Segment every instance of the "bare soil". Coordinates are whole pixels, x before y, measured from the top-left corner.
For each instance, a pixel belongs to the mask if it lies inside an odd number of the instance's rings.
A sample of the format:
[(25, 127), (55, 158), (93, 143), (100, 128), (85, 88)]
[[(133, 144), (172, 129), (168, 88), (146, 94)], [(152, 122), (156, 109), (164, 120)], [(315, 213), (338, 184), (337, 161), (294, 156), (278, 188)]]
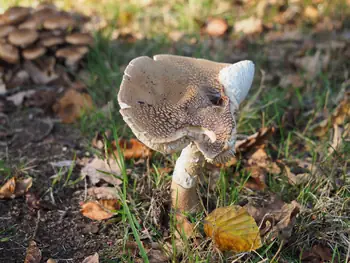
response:
[[(1, 141), (0, 158), (18, 169), (16, 173), (20, 177), (27, 174), (33, 177), (33, 185), (29, 191), (40, 199), (40, 209), (33, 209), (26, 201), (26, 196), (10, 200), (0, 200), (0, 262), (14, 263), (24, 261), (27, 246), (29, 241), (34, 238), (42, 252), (42, 263), (51, 257), (62, 262), (81, 262), (83, 258), (100, 250), (104, 247), (114, 246), (115, 237), (112, 224), (93, 222), (87, 218), (83, 217), (79, 211), (79, 201), (84, 190), (84, 181), (77, 183), (72, 186), (63, 186), (59, 182), (54, 188), (51, 196), (48, 190), (52, 185), (52, 176), (56, 174), (59, 169), (55, 170), (50, 163), (68, 160), (73, 160), (74, 156), (81, 157), (88, 153), (79, 130), (72, 125), (63, 125), (59, 123), (53, 123), (52, 119), (48, 120), (38, 108), (29, 110), (21, 110), (7, 116), (10, 122), (2, 127), (7, 127), (8, 134), (7, 141)], [(75, 167), (71, 176), (71, 180), (78, 179), (80, 167)], [(36, 225), (37, 231), (34, 237)], [(40, 210), (40, 217), (37, 216)]]

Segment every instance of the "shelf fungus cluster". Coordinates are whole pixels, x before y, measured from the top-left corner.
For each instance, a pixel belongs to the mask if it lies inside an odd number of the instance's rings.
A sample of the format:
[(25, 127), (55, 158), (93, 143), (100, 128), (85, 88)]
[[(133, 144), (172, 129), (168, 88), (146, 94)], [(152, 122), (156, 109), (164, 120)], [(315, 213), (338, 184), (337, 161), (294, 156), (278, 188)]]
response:
[(250, 61), (243, 61), (233, 64), (219, 63), (207, 60), (170, 55), (155, 55), (153, 59), (145, 56), (136, 58), (130, 62), (125, 70), (123, 79), (118, 96), (120, 111), (125, 121), (130, 127), (137, 138), (150, 148), (163, 153), (172, 153), (182, 150), (181, 154), (176, 163), (173, 175), (171, 188), (173, 208), (182, 211), (194, 212), (198, 209), (200, 204), (196, 189), (198, 177), (205, 162), (222, 163), (233, 157), (236, 139), (236, 115), (240, 104), (245, 98), (252, 84), (254, 73), (254, 64)]
[(45, 71), (50, 68), (56, 70), (56, 64), (65, 67), (69, 67), (72, 72), (76, 71), (79, 67), (79, 63), (89, 50), (89, 46), (93, 45), (93, 37), (88, 33), (84, 32), (84, 25), (89, 19), (79, 14), (61, 11), (51, 4), (40, 4), (35, 8), (15, 6), (10, 8), (0, 15), (0, 86), (3, 85), (8, 89), (14, 86), (13, 81), (16, 85), (29, 83), (40, 84), (46, 84), (60, 76), (56, 72), (46, 73), (46, 78), (33, 76), (38, 75), (32, 72)]

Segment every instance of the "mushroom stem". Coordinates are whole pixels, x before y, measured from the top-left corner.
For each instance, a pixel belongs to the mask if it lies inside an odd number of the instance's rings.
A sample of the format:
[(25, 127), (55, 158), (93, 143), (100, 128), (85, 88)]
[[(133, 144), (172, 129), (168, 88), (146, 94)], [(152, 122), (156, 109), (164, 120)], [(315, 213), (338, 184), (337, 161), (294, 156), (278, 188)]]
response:
[(198, 176), (201, 171), (204, 161), (204, 157), (200, 151), (198, 150), (197, 146), (192, 143), (182, 150), (181, 154), (176, 163), (174, 171), (173, 176), (171, 187), (171, 191), (172, 205), (173, 209), (182, 212), (194, 212), (198, 210), (199, 206), (199, 198), (196, 191), (197, 181)]

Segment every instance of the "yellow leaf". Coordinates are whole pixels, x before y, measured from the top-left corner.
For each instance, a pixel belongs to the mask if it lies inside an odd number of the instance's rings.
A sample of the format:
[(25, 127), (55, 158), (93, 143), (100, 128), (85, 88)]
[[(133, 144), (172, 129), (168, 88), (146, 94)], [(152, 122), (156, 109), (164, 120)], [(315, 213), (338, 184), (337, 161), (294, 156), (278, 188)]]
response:
[(231, 250), (235, 252), (242, 252), (254, 250), (262, 246), (258, 227), (253, 217), (249, 215), (245, 208), (238, 206), (230, 206), (226, 207), (221, 207), (216, 209), (205, 218), (204, 226), (204, 230), (207, 235), (213, 239), (217, 247), (222, 251)]

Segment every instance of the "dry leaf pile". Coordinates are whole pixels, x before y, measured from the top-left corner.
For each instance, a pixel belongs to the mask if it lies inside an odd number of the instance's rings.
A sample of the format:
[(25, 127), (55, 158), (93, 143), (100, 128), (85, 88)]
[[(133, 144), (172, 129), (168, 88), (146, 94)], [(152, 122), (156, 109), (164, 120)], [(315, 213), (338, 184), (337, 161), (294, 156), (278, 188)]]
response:
[[(113, 211), (119, 210), (121, 205), (118, 191), (122, 182), (121, 178), (122, 174), (120, 165), (117, 144), (113, 139), (110, 144), (110, 148), (105, 149), (105, 139), (101, 134), (97, 133), (92, 142), (92, 145), (103, 153), (107, 153), (107, 157), (103, 159), (95, 155), (82, 169), (81, 172), (82, 176), (89, 179), (90, 184), (94, 186), (88, 189), (87, 194), (91, 200), (84, 202), (81, 206), (81, 213), (88, 218), (95, 220), (102, 220), (110, 218), (114, 215)], [(129, 140), (119, 139), (118, 144), (123, 155), (126, 160), (133, 159), (140, 159), (150, 157), (152, 153), (150, 149), (136, 139), (133, 138)], [(107, 140), (112, 136), (110, 132), (105, 133)]]

